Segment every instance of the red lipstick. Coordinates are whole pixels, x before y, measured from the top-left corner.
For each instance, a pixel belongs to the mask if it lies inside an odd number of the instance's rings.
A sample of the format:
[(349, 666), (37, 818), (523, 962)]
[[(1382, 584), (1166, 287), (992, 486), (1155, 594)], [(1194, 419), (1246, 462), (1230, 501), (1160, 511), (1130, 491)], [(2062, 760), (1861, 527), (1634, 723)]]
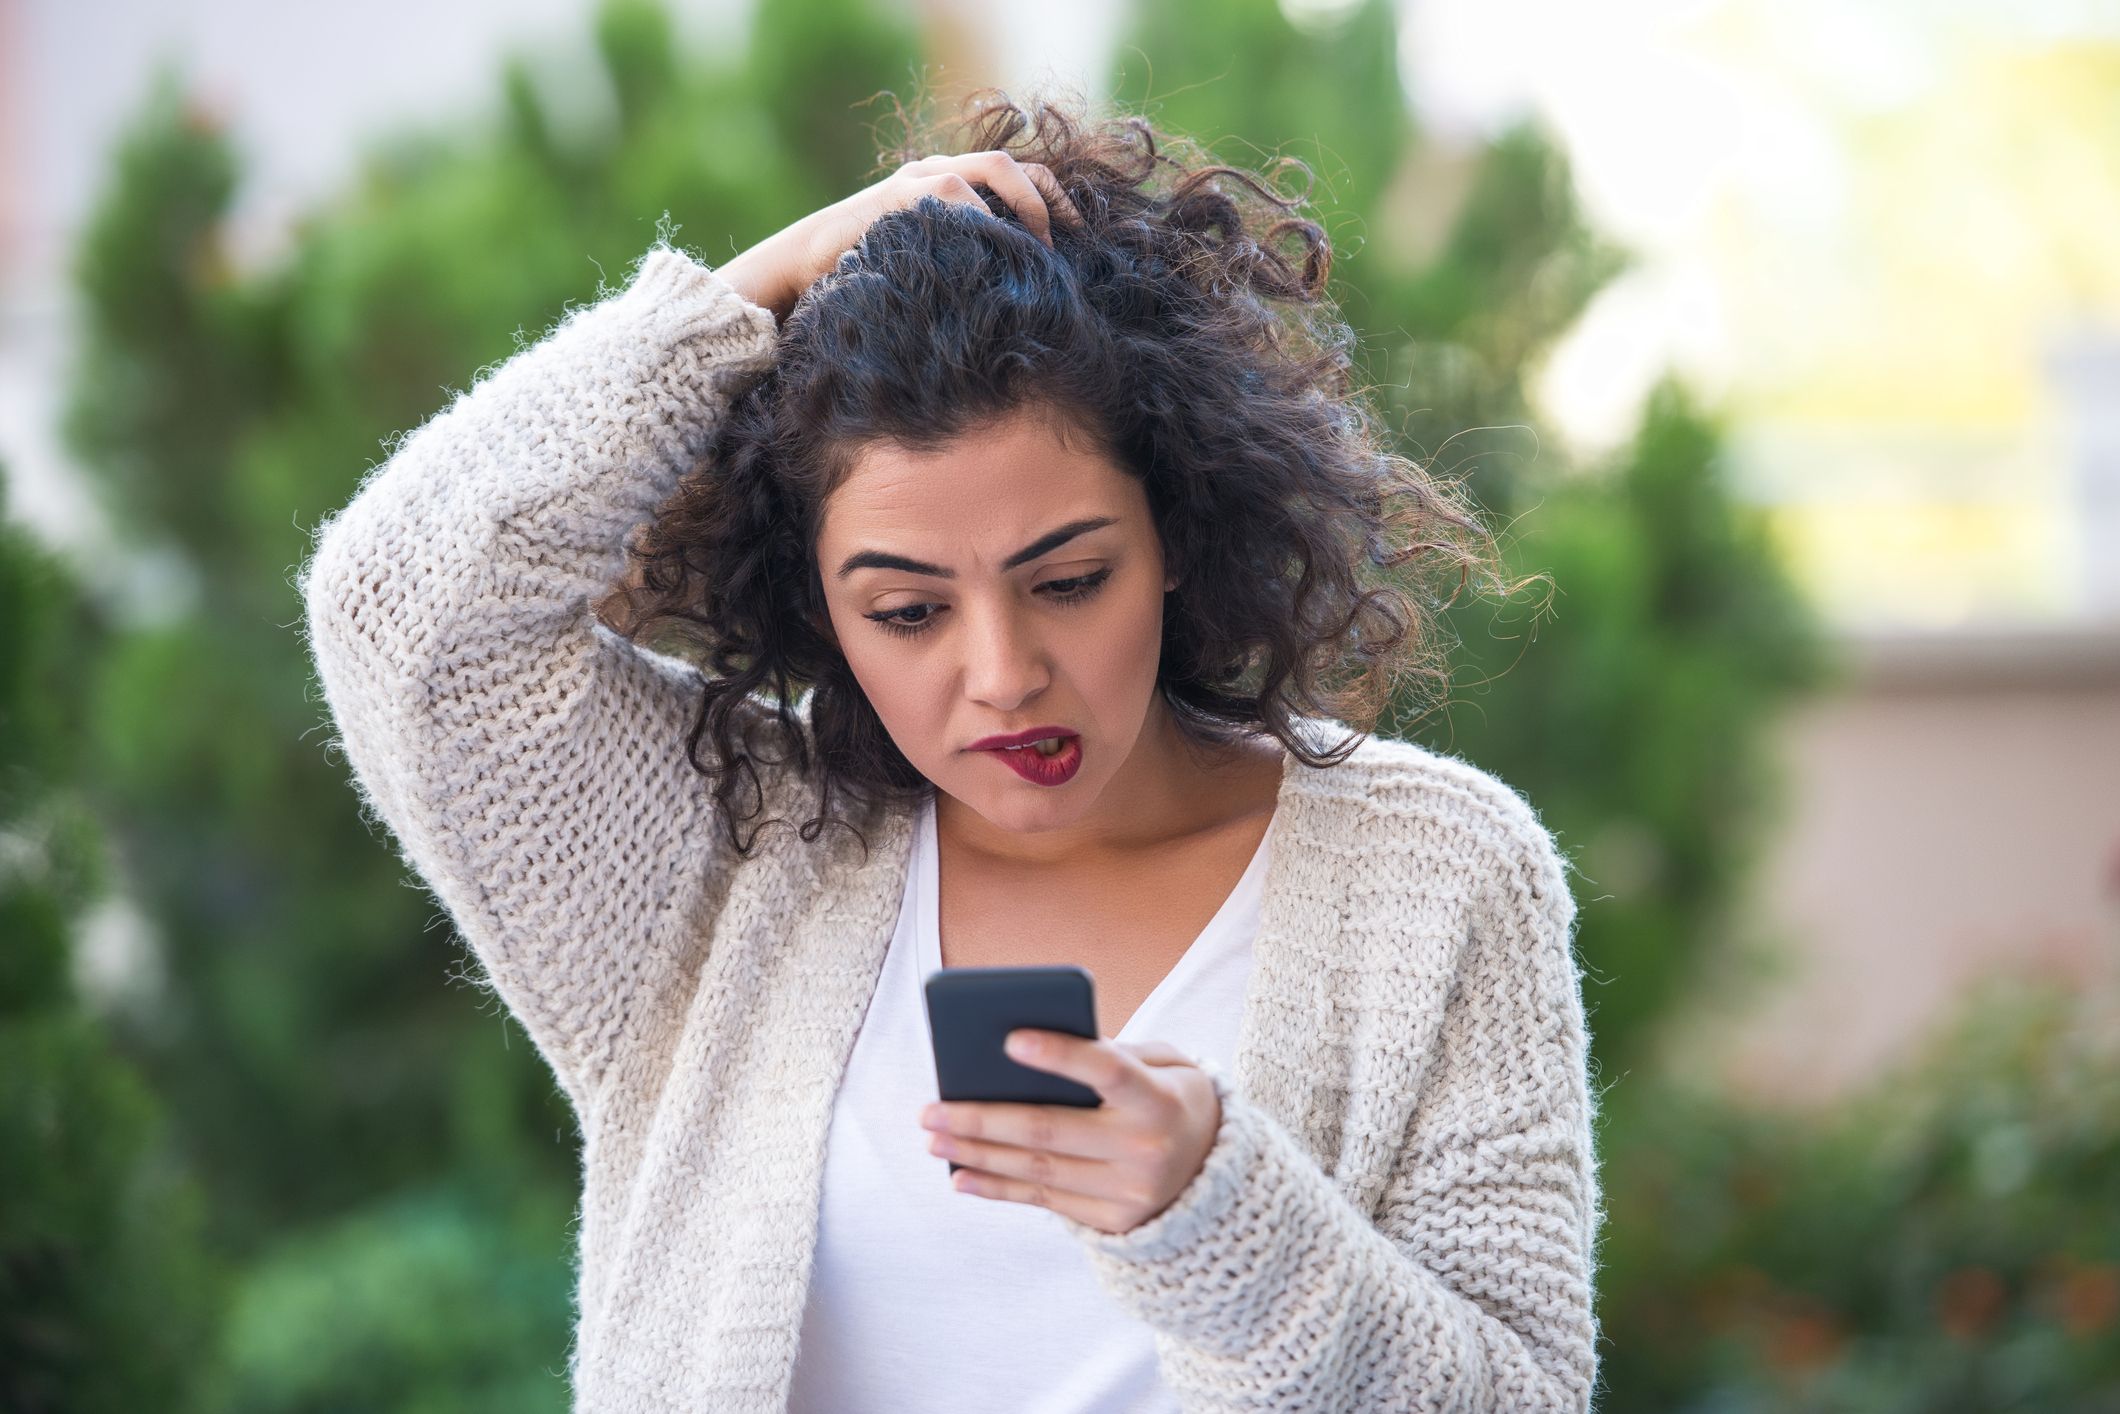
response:
[[(983, 738), (967, 749), (987, 753), (1025, 779), (1039, 785), (1056, 786), (1064, 784), (1078, 772), (1083, 756), (1079, 735), (1059, 726), (1043, 726), (1025, 731)], [(1060, 742), (1059, 750), (1049, 756), (1042, 754), (1033, 743), (1055, 739)]]

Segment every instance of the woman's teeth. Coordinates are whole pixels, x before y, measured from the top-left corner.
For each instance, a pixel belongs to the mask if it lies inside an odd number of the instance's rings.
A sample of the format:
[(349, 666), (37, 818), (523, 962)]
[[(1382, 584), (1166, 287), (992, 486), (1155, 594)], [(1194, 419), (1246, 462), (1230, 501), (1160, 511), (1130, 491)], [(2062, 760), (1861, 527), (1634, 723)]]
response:
[(1064, 738), (1050, 738), (1031, 743), (1024, 746), (1003, 748), (1004, 750), (1020, 751), (1034, 748), (1040, 756), (1049, 757), (1056, 755), (1064, 746)]

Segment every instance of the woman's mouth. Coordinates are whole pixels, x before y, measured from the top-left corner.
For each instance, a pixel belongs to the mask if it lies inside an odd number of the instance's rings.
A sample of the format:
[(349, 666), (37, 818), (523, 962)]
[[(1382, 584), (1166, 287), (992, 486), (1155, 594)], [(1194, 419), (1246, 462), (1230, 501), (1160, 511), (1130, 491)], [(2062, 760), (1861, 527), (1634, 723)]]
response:
[(1082, 762), (1083, 754), (1080, 737), (1069, 736), (1043, 739), (1018, 748), (992, 748), (983, 753), (998, 759), (1024, 779), (1043, 786), (1063, 785), (1076, 774)]

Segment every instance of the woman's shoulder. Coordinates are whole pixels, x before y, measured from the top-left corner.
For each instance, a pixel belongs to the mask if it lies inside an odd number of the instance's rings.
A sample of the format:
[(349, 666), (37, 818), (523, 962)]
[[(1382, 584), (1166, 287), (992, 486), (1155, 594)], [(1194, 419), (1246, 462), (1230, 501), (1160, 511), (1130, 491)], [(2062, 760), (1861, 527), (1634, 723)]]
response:
[[(1403, 739), (1370, 733), (1362, 735), (1352, 751), (1334, 765), (1312, 768), (1296, 765), (1296, 790), (1304, 797), (1315, 826), (1363, 846), (1364, 851), (1430, 855), (1496, 854), (1515, 864), (1529, 863), (1539, 869), (1560, 859), (1555, 839), (1526, 795), (1499, 776), (1464, 759)], [(1343, 724), (1307, 722), (1312, 739), (1327, 747), (1355, 733)]]

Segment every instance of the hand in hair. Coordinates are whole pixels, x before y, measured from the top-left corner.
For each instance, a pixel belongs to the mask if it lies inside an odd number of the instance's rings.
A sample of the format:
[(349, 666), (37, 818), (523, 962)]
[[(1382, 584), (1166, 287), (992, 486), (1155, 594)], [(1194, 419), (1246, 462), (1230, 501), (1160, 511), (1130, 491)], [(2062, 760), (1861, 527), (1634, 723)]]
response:
[(890, 175), (794, 222), (722, 265), (719, 272), (749, 299), (784, 319), (804, 289), (832, 268), (878, 217), (930, 195), (985, 211), (990, 207), (973, 183), (982, 184), (1008, 205), (1028, 230), (1050, 245), (1053, 219), (1079, 226), (1081, 215), (1045, 165), (1019, 162), (1006, 151), (989, 150), (965, 154), (929, 156), (905, 163)]

